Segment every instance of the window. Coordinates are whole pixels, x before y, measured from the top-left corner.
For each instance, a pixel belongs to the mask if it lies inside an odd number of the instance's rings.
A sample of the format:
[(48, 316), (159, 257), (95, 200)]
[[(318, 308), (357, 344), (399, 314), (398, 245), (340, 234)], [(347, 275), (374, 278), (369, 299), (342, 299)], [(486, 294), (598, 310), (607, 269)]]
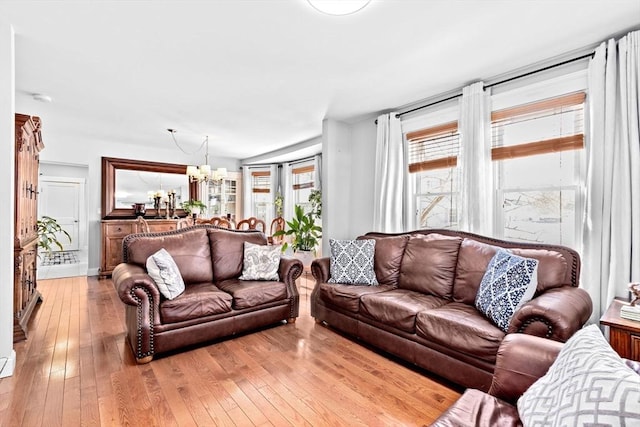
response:
[(457, 228), (457, 202), (458, 194), (457, 157), (459, 149), (460, 139), (457, 122), (449, 122), (407, 133), (406, 138), (408, 143), (409, 163), (409, 172), (415, 174), (416, 186), (415, 198), (416, 216), (416, 224), (418, 228)]
[(497, 189), (496, 234), (504, 239), (562, 244), (573, 247), (578, 247), (581, 206), (580, 154), (584, 145), (584, 91), (503, 109), (492, 112), (492, 153)]
[(314, 176), (314, 164), (309, 165), (295, 166), (291, 169), (292, 175), (292, 183), (293, 205), (301, 205), (306, 213), (309, 209), (310, 205), (308, 198), (314, 188), (315, 177)]
[(269, 170), (256, 170), (251, 172), (251, 193), (252, 213), (255, 217), (263, 220), (267, 224), (269, 224), (272, 218), (271, 174)]

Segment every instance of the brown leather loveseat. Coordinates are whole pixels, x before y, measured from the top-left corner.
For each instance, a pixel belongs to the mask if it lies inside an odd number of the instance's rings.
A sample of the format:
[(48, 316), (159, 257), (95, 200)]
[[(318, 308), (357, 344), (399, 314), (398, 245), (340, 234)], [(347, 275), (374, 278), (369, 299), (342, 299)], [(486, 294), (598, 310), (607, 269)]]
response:
[[(311, 313), (317, 322), (321, 322), (463, 386), (487, 391), (491, 383), (499, 347), (505, 336), (518, 332), (564, 342), (588, 320), (592, 310), (592, 303), (587, 293), (578, 287), (581, 260), (576, 252), (564, 246), (503, 241), (469, 233), (446, 230), (420, 230), (401, 234), (369, 233), (357, 239), (375, 239), (374, 271), (379, 284), (375, 286), (328, 283), (331, 276), (331, 263), (328, 257), (315, 260), (311, 266), (316, 282), (311, 298)], [(537, 273), (537, 287), (533, 298), (517, 309), (505, 333), (475, 308), (474, 301), (487, 267), (499, 248), (508, 248), (513, 254), (538, 260)]]
[[(123, 241), (124, 262), (114, 269), (112, 277), (119, 296), (125, 304), (128, 339), (138, 363), (148, 363), (154, 355), (194, 344), (232, 335), (283, 321), (294, 322), (299, 312), (299, 296), (295, 282), (302, 272), (303, 266), (299, 260), (281, 257), (278, 271), (279, 281), (265, 281), (239, 280), (243, 267), (243, 251), (245, 242), (261, 245), (267, 245), (267, 238), (262, 232), (229, 230), (209, 225), (199, 225), (178, 230), (159, 233), (130, 234)], [(147, 274), (146, 263), (148, 258), (163, 247), (173, 258), (185, 283), (185, 292), (172, 299), (166, 299), (160, 292), (153, 279)]]

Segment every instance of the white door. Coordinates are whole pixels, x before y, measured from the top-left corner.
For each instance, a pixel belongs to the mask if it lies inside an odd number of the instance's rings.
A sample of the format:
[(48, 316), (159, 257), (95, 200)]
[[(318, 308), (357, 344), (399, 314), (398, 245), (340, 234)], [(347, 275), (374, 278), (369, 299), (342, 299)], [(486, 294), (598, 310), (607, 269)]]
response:
[(45, 179), (40, 180), (39, 200), (38, 213), (39, 217), (48, 216), (56, 219), (58, 223), (71, 237), (71, 241), (63, 234), (59, 234), (58, 239), (63, 245), (64, 250), (79, 250), (79, 244), (80, 197), (81, 184), (76, 182), (49, 180)]

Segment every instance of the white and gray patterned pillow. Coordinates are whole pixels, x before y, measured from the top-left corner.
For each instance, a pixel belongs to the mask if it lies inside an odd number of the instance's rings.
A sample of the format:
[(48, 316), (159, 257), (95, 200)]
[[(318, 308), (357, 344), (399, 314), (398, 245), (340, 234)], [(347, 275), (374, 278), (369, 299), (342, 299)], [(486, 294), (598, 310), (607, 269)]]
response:
[(520, 398), (517, 403), (518, 411), (524, 426), (640, 426), (640, 376), (628, 367), (609, 345), (596, 325), (590, 325), (575, 333), (565, 344), (546, 374), (534, 383)]
[(162, 295), (171, 300), (184, 292), (185, 288), (185, 284), (178, 268), (175, 262), (169, 253), (163, 248), (147, 258), (146, 265), (147, 271), (149, 275), (153, 279)]
[(259, 245), (248, 242), (244, 242), (244, 246), (243, 267), (242, 274), (239, 278), (241, 280), (267, 280), (276, 281), (280, 280), (278, 272), (280, 263), (281, 251), (281, 245)]
[(375, 240), (338, 240), (330, 239), (330, 248), (331, 252), (330, 265), (330, 270), (331, 276), (328, 283), (355, 284), (378, 285), (374, 269)]
[(537, 286), (537, 271), (538, 261), (534, 259), (524, 258), (510, 253), (504, 250), (498, 250), (490, 262), (479, 287), (475, 302), (475, 307), (500, 328), (506, 332), (514, 314), (522, 305), (533, 297)]

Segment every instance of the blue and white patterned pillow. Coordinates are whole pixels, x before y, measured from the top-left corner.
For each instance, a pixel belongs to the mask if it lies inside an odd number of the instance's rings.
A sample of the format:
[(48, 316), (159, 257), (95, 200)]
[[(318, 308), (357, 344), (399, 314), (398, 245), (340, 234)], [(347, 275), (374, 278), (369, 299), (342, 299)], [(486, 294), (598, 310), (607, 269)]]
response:
[(169, 253), (163, 248), (147, 258), (146, 265), (147, 271), (156, 284), (161, 294), (170, 300), (178, 296), (184, 292), (185, 288), (185, 284), (178, 268), (175, 262)]
[(282, 249), (281, 245), (264, 245), (254, 244), (250, 242), (244, 242), (243, 269), (242, 274), (238, 280), (263, 280), (276, 281), (280, 280), (278, 272), (279, 268)]
[(522, 305), (533, 297), (537, 286), (537, 271), (538, 261), (534, 259), (524, 258), (501, 249), (492, 258), (482, 279), (475, 301), (475, 307), (501, 329), (506, 332), (514, 314)]
[(375, 240), (338, 240), (330, 239), (331, 258), (330, 259), (330, 270), (331, 276), (328, 283), (355, 284), (378, 285), (374, 269)]

